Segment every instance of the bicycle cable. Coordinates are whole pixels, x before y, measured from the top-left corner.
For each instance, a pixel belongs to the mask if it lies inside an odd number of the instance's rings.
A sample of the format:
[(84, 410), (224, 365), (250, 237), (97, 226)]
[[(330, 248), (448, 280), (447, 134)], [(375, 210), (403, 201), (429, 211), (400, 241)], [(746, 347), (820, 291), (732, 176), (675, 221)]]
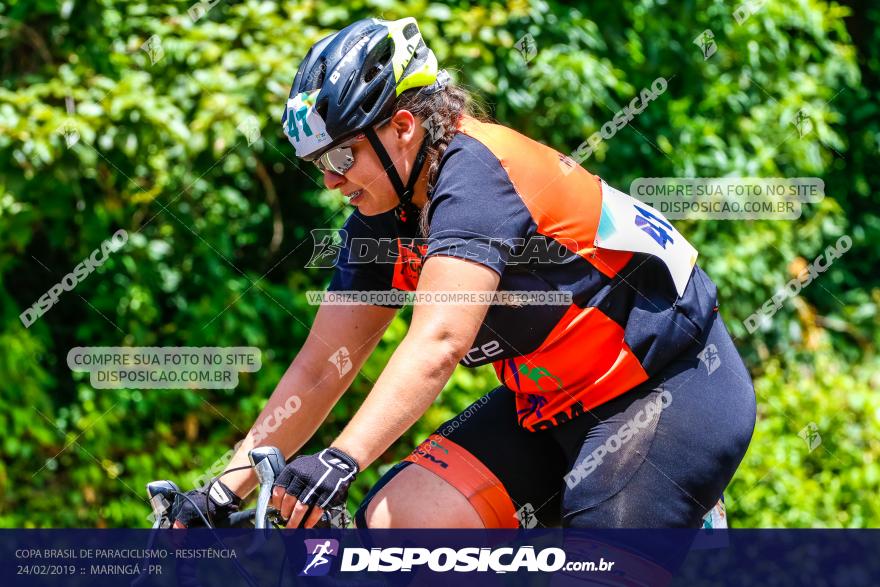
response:
[[(173, 494), (183, 497), (185, 499), (196, 509), (206, 526), (211, 532), (216, 540), (221, 546), (223, 549), (230, 550), (216, 533), (214, 528), (208, 524), (208, 521), (199, 509), (195, 502), (187, 495), (183, 492), (177, 491)], [(258, 587), (258, 585), (248, 571), (238, 562), (236, 558), (232, 558), (231, 560), (233, 564), (239, 571), (250, 587)]]
[[(248, 466), (235, 467), (224, 472), (217, 476), (213, 477), (208, 485), (207, 492), (209, 495), (214, 484), (218, 482), (222, 477), (232, 472), (248, 469), (251, 469), (252, 467), (248, 465)], [(208, 509), (208, 516), (211, 517), (211, 523), (213, 526), (213, 517)]]

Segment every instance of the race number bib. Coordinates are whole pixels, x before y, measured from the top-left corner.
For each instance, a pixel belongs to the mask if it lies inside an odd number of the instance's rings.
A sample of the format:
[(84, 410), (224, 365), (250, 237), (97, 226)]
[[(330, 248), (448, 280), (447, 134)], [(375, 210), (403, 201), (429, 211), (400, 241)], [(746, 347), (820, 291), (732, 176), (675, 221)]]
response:
[(327, 133), (324, 121), (314, 107), (316, 97), (320, 90), (316, 90), (310, 93), (303, 92), (288, 100), (287, 105), (287, 110), (284, 127), (284, 132), (295, 148), (297, 156), (301, 157), (318, 150), (324, 146), (332, 143), (332, 137)]
[(683, 295), (698, 255), (696, 250), (669, 222), (663, 215), (653, 208), (612, 187), (602, 180), (602, 211), (595, 244), (600, 248), (614, 250), (649, 254), (660, 259), (667, 268), (672, 278), (679, 296)]

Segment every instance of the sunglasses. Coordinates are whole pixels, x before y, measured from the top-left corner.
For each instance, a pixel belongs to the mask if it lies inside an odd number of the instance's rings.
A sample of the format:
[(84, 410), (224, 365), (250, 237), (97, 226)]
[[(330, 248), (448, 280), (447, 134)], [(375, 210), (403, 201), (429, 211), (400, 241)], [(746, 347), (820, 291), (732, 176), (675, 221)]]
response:
[[(313, 162), (321, 172), (330, 171), (338, 175), (343, 175), (353, 166), (355, 161), (351, 147), (356, 143), (361, 141), (366, 138), (364, 134), (360, 134), (334, 148), (330, 149)], [(373, 127), (379, 129), (391, 120), (391, 115)]]
[(344, 175), (354, 164), (354, 159), (352, 146), (356, 143), (364, 139), (365, 135), (358, 135), (352, 139), (336, 147), (329, 150), (320, 156), (314, 163), (321, 172), (330, 171), (338, 175)]

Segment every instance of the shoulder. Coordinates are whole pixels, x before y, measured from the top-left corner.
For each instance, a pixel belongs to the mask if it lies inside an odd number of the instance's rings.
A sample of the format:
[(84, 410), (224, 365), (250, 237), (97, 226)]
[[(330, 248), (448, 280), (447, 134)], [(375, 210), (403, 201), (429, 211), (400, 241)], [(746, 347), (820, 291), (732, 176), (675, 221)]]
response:
[(488, 176), (495, 176), (499, 179), (506, 177), (506, 173), (499, 159), (491, 149), (476, 138), (463, 133), (457, 133), (450, 142), (441, 159), (439, 165), (437, 186), (435, 186), (435, 192), (442, 186), (447, 185), (453, 181), (459, 184), (467, 182), (475, 183), (486, 180)]
[(496, 203), (516, 203), (519, 198), (512, 181), (498, 156), (478, 138), (459, 132), (453, 137), (440, 160), (436, 184), (430, 195), (432, 210), (465, 204), (469, 207), (483, 207)]
[(426, 256), (440, 255), (464, 258), (486, 265), (500, 274), (504, 268), (509, 251), (534, 230), (535, 225), (529, 212), (502, 162), (493, 150), (479, 138), (460, 132), (453, 137), (441, 160), (437, 182), (431, 194), (428, 211), (429, 239)]

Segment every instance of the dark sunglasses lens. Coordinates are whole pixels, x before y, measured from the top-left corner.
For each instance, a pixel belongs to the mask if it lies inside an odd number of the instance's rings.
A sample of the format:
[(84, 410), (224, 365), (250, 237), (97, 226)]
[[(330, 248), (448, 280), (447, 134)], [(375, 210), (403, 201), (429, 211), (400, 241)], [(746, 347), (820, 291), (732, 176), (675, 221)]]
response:
[(354, 162), (352, 151), (349, 147), (338, 147), (325, 153), (313, 162), (321, 172), (329, 171), (341, 175), (348, 171), (352, 166)]
[(351, 168), (354, 162), (352, 151), (351, 147), (341, 147), (332, 150), (325, 154), (327, 165), (332, 171), (339, 174), (343, 174)]

